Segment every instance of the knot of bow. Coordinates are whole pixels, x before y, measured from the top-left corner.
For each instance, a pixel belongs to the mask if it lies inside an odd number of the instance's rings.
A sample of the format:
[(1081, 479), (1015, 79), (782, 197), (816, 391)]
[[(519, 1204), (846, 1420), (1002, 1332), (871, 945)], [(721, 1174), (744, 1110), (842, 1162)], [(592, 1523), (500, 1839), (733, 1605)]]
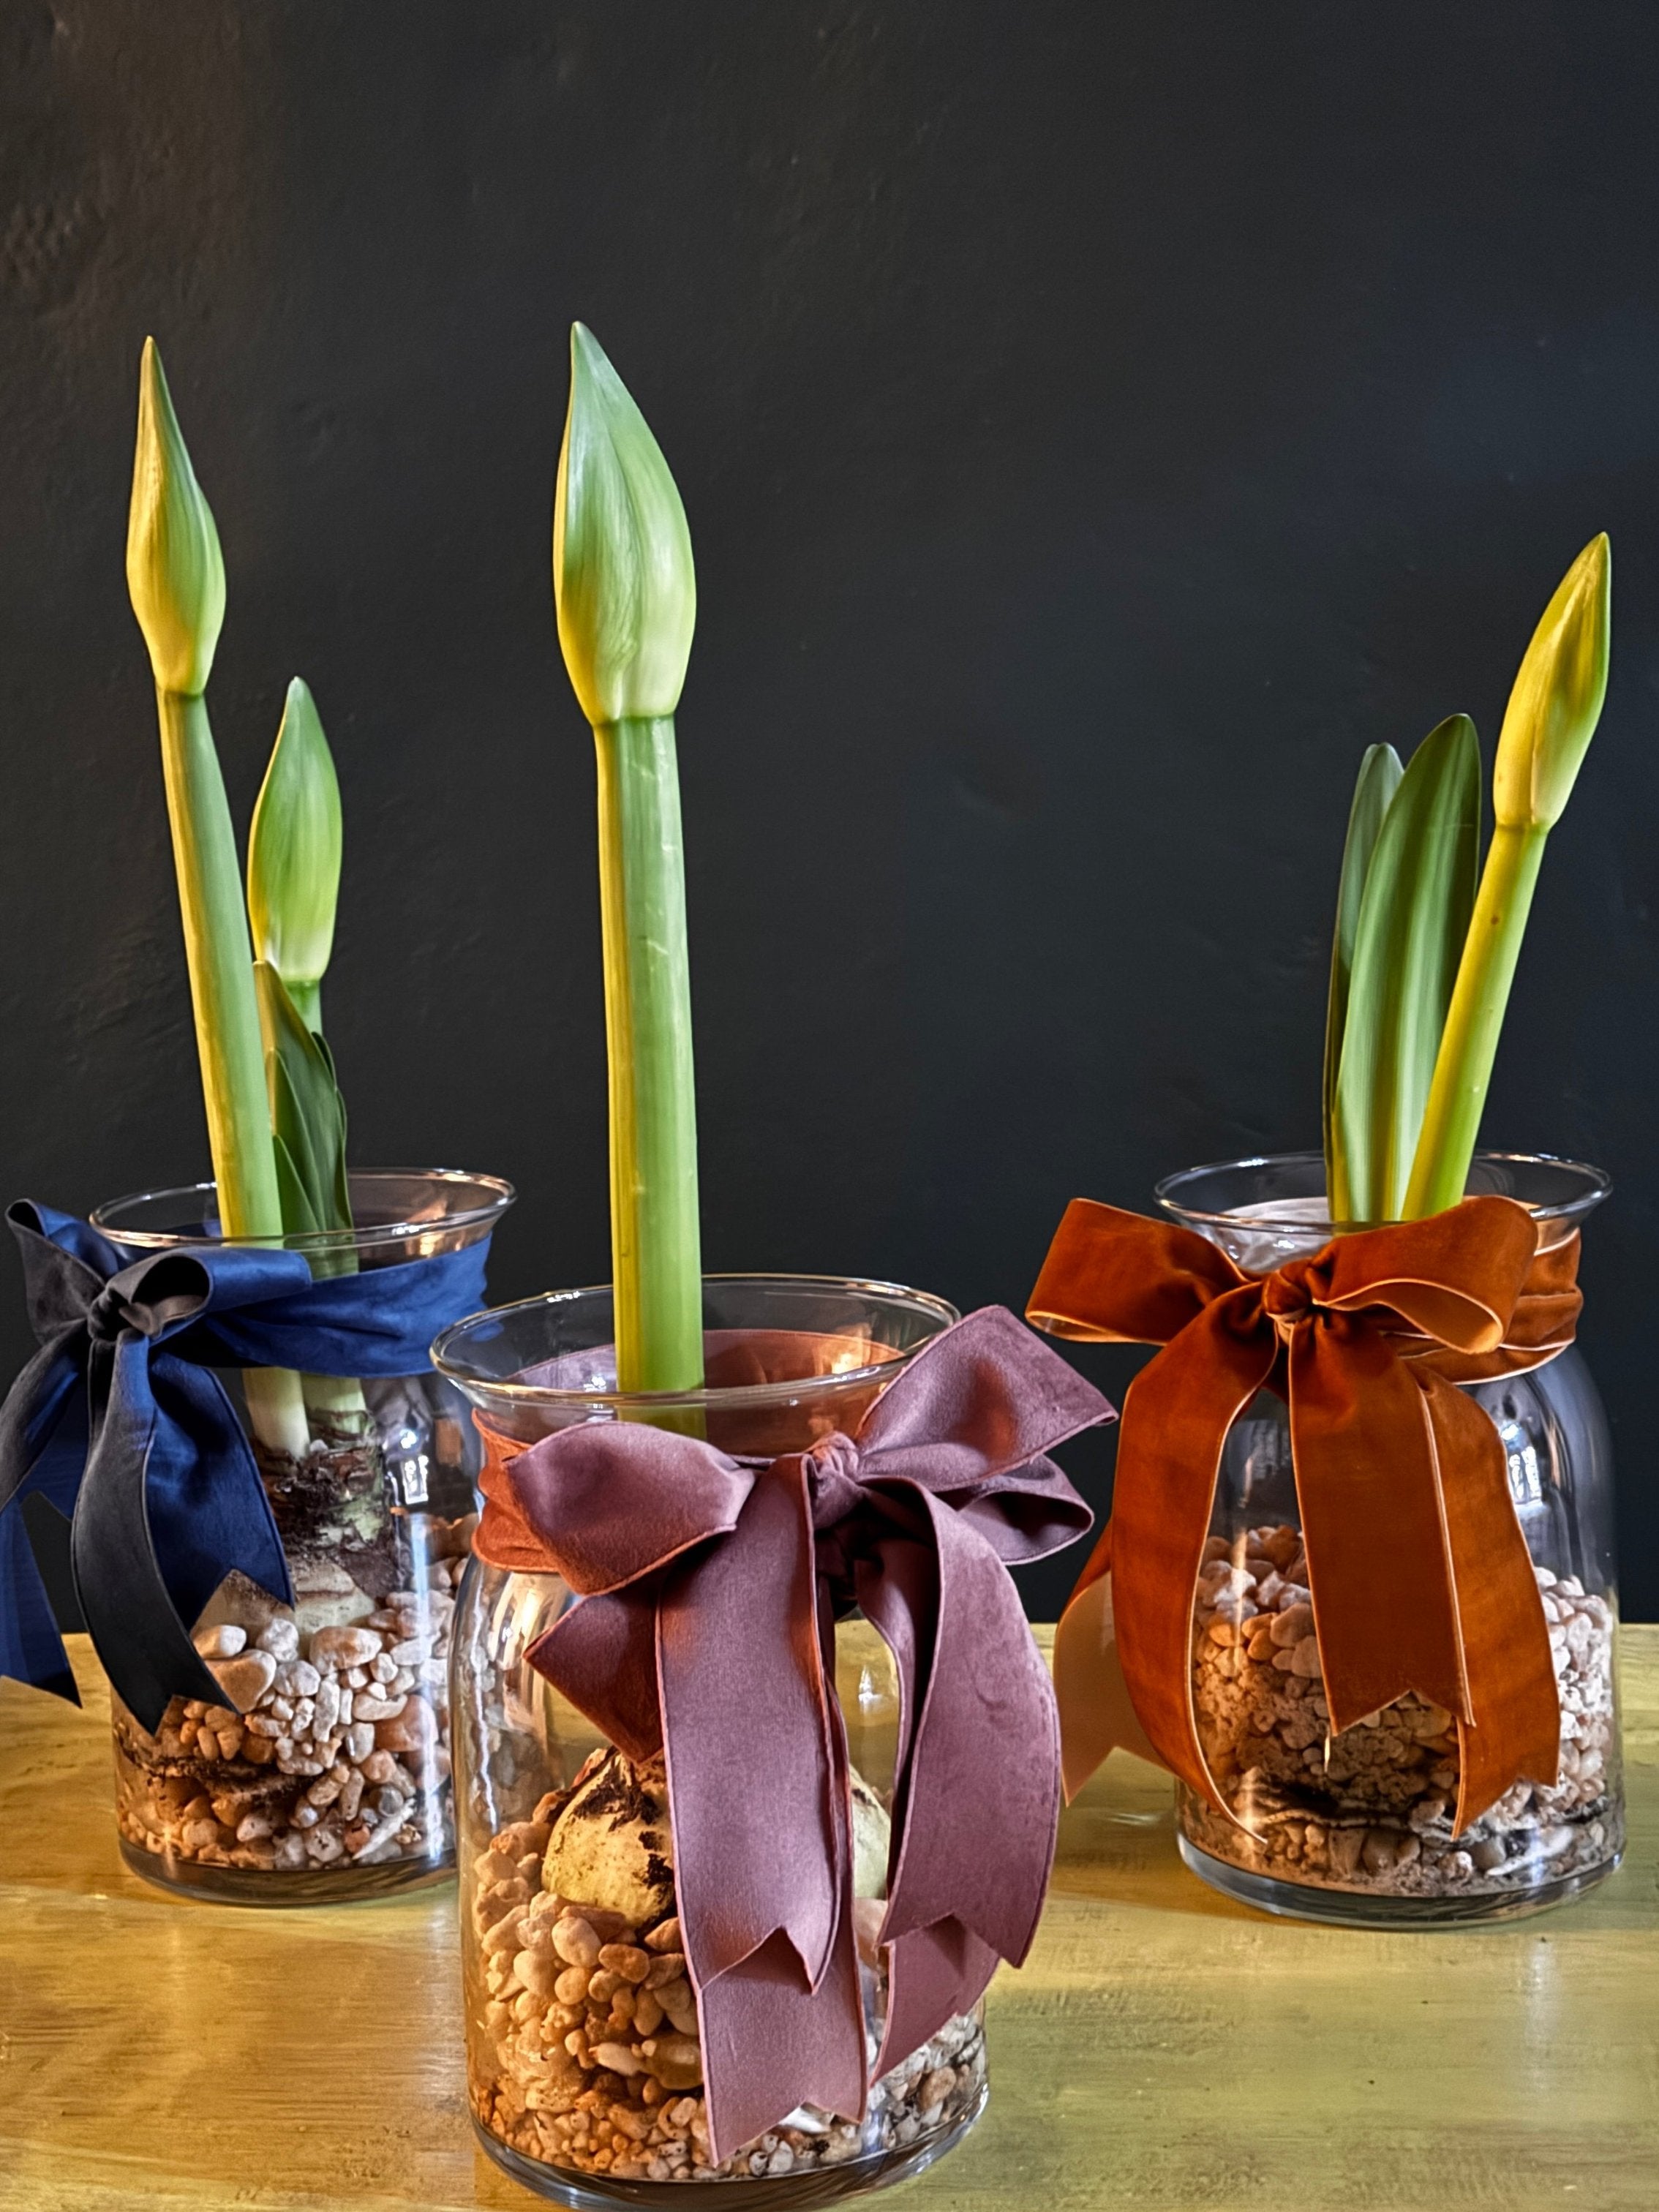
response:
[(1199, 1738), (1192, 1698), (1190, 1622), (1226, 1432), (1259, 1389), (1269, 1387), (1287, 1401), (1297, 1496), (1330, 1727), (1340, 1732), (1413, 1690), (1456, 1717), (1460, 1745), (1459, 1830), (1522, 1777), (1550, 1783), (1558, 1771), (1560, 1711), (1545, 1619), (1494, 1422), (1455, 1385), (1537, 1366), (1571, 1343), (1579, 1307), (1577, 1234), (1541, 1249), (1534, 1218), (1512, 1200), (1480, 1195), (1430, 1218), (1352, 1233), (1255, 1277), (1196, 1232), (1081, 1200), (1067, 1208), (1027, 1310), (1035, 1324), (1067, 1338), (1161, 1345), (1126, 1397), (1111, 1518), (1063, 1616), (1054, 1650), (1066, 1789), (1073, 1794), (1116, 1743), (1154, 1757), (1230, 1815)]
[(665, 1754), (679, 1922), (700, 2014), (713, 2154), (720, 2157), (806, 2103), (859, 2119), (869, 2079), (853, 1914), (848, 1753), (834, 1682), (834, 1620), (857, 1606), (891, 1650), (901, 1692), (886, 1908), (887, 2014), (878, 2075), (978, 1999), (1000, 1958), (1022, 1961), (1034, 1934), (1054, 1848), (1060, 1789), (1053, 1692), (1006, 1565), (1043, 1557), (1083, 1534), (1092, 1516), (1045, 1451), (1113, 1414), (1103, 1399), (1003, 1309), (985, 1309), (942, 1333), (905, 1364), (858, 1427), (764, 1462), (732, 1458), (698, 1438), (635, 1424), (586, 1422), (516, 1449), (489, 1430), (477, 1553), (503, 1568), (560, 1573), (579, 1598), (529, 1650), (528, 1660), (633, 1760)]
[(173, 1696), (222, 1703), (222, 1694), (187, 1632), (226, 1574), (237, 1569), (285, 1603), (293, 1597), (286, 1564), (251, 1445), (215, 1367), (274, 1366), (356, 1378), (422, 1372), (437, 1330), (483, 1303), (486, 1240), (454, 1253), (315, 1280), (300, 1252), (194, 1246), (137, 1258), (76, 1217), (22, 1201), (6, 1215), (22, 1253), (30, 1321), (40, 1346), (0, 1407), (0, 1673), (75, 1699), (75, 1682), (23, 1522), (22, 1499), (38, 1493), (71, 1522), (71, 1563), (82, 1615), (111, 1684), (141, 1724), (153, 1730)]

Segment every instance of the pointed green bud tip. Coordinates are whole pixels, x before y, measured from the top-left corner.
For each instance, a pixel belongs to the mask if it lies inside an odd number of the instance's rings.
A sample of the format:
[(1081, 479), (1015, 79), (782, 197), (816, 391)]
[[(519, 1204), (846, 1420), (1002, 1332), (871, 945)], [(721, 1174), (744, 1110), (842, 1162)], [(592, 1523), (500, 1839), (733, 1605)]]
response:
[(1548, 829), (1563, 812), (1600, 716), (1607, 684), (1611, 616), (1611, 550), (1607, 536), (1601, 532), (1585, 547), (1557, 588), (1533, 635), (1514, 683), (1500, 734), (1493, 780), (1494, 815), (1499, 827)]
[(219, 539), (212, 514), (198, 482), (176, 418), (158, 350), (148, 337), (142, 356), (137, 445), (127, 538), (126, 570), (131, 600), (149, 650), (156, 685), (165, 692), (197, 696), (206, 686), (224, 614), (225, 580)]
[(336, 770), (312, 695), (297, 677), (289, 685), (282, 720), (255, 809), (249, 842), (247, 901), (254, 955), (274, 969), (302, 1012), (315, 1006), (317, 988), (331, 959), (342, 857), (342, 811)]
[(557, 472), (553, 545), (553, 581), (560, 641), (568, 672), (584, 713), (593, 725), (673, 714), (683, 685), (695, 625), (696, 587), (690, 540), (683, 505), (665, 459), (639, 410), (592, 333), (579, 323), (573, 327), (570, 401)]

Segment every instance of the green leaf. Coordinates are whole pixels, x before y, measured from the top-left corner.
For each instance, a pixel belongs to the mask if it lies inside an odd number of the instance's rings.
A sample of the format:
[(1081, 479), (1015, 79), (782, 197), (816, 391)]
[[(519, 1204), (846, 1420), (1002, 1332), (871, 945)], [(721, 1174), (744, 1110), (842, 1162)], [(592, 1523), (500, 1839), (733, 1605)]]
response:
[(312, 1213), (310, 1200), (304, 1180), (281, 1137), (273, 1138), (274, 1154), (283, 1206), (285, 1235), (313, 1233), (323, 1226)]
[(1362, 760), (1352, 798), (1343, 855), (1329, 981), (1324, 1065), (1323, 1126), (1329, 1208), (1333, 1221), (1349, 1219), (1352, 1211), (1346, 1162), (1337, 1131), (1335, 1109), (1337, 1079), (1347, 1012), (1352, 960), (1364, 885), (1376, 839), (1404, 770), (1391, 744), (1369, 746)]
[[(326, 1169), (319, 1168), (319, 1150), (301, 1092), (307, 1082), (302, 1070), (296, 1082), (295, 1061), (279, 1051), (271, 1054), (268, 1062), (274, 1141), (282, 1146), (307, 1195), (307, 1217), (315, 1227), (327, 1226), (325, 1219), (319, 1218), (315, 1197), (326, 1178)], [(284, 1216), (284, 1230), (291, 1234), (306, 1224), (289, 1220)], [(314, 1100), (310, 1113), (318, 1112)], [(322, 1151), (326, 1158), (326, 1139)]]
[(334, 1082), (338, 1115), (338, 1139), (335, 1179), (335, 1201), (339, 1221), (349, 1224), (352, 1220), (346, 1157), (348, 1130), (348, 1114), (343, 1094), (338, 1089), (331, 1049), (320, 1031), (313, 1030), (313, 1040), (327, 1068), (331, 1081)]
[(1334, 1137), (1346, 1168), (1351, 1224), (1399, 1219), (1446, 1015), (1472, 909), (1479, 864), (1480, 768), (1474, 727), (1467, 716), (1454, 715), (1440, 724), (1418, 747), (1394, 794), (1371, 853), (1356, 931), (1334, 1106)]
[[(258, 962), (253, 968), (264, 1038), (270, 1109), (286, 1234), (347, 1231), (352, 1227), (345, 1164), (345, 1109), (333, 1074), (332, 1057), (321, 1038), (307, 1029), (281, 979), (269, 963)], [(313, 1271), (320, 1274), (349, 1272), (355, 1263), (348, 1252), (312, 1254)]]
[(255, 957), (269, 963), (277, 972), (308, 1030), (320, 1028), (319, 986), (331, 955), (340, 878), (343, 837), (340, 796), (335, 767), (312, 696), (304, 682), (296, 677), (289, 687), (283, 714), (255, 809), (247, 854), (247, 901)]

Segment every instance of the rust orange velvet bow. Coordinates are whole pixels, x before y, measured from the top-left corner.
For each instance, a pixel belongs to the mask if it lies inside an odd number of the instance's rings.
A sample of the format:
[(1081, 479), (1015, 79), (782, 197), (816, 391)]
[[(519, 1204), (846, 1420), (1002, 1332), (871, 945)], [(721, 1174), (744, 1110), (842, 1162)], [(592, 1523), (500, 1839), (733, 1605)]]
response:
[(1461, 1754), (1460, 1831), (1523, 1776), (1547, 1784), (1557, 1777), (1560, 1712), (1545, 1618), (1493, 1421), (1454, 1385), (1539, 1365), (1571, 1343), (1578, 1309), (1576, 1233), (1540, 1249), (1534, 1217), (1510, 1199), (1480, 1195), (1431, 1218), (1349, 1233), (1262, 1276), (1249, 1276), (1215, 1244), (1193, 1231), (1080, 1199), (1067, 1207), (1027, 1310), (1029, 1320), (1073, 1340), (1158, 1343), (1164, 1347), (1135, 1379), (1125, 1401), (1111, 1519), (1067, 1607), (1054, 1647), (1066, 1784), (1073, 1795), (1115, 1744), (1157, 1759), (1231, 1817), (1199, 1741), (1192, 1698), (1190, 1622), (1226, 1432), (1258, 1390), (1269, 1386), (1288, 1401), (1294, 1471), (1330, 1727), (1340, 1732), (1413, 1689), (1457, 1717)]

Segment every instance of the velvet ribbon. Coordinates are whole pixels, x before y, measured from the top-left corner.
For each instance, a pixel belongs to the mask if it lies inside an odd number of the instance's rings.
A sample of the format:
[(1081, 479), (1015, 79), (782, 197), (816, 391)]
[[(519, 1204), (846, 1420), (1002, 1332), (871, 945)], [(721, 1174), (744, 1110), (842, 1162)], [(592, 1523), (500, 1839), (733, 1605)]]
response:
[(214, 1367), (280, 1367), (339, 1376), (403, 1376), (427, 1370), (430, 1340), (441, 1328), (483, 1304), (487, 1238), (459, 1251), (315, 1280), (302, 1254), (288, 1250), (181, 1248), (137, 1259), (81, 1219), (22, 1201), (6, 1214), (21, 1251), (30, 1321), (40, 1345), (0, 1406), (0, 1673), (78, 1702), (74, 1680), (23, 1523), (22, 1498), (37, 1492), (71, 1522), (71, 1560), (81, 1611), (112, 1686), (142, 1725), (153, 1731), (173, 1696), (222, 1704), (222, 1691), (192, 1644), (188, 1630), (227, 1573), (238, 1569), (285, 1604), (293, 1599), (286, 1562), (249, 1441)]
[(854, 1927), (848, 1749), (834, 1686), (834, 1620), (856, 1605), (891, 1649), (902, 1691), (887, 1905), (879, 1941), (888, 1948), (888, 2008), (878, 2075), (979, 1999), (1000, 1958), (1022, 1962), (1034, 1934), (1052, 1858), (1059, 1803), (1058, 1732), (1051, 1686), (1006, 1569), (1073, 1542), (1093, 1516), (1045, 1452), (1077, 1431), (1114, 1417), (1103, 1398), (1001, 1308), (961, 1320), (913, 1357), (848, 1437), (837, 1432), (764, 1462), (732, 1457), (698, 1438), (635, 1423), (583, 1423), (524, 1447), (481, 1425), (490, 1446), (476, 1551), (499, 1567), (562, 1575), (580, 1599), (530, 1649), (529, 1662), (633, 1760), (665, 1753), (679, 1917), (699, 2013), (713, 2155), (722, 2158), (805, 2103), (860, 2119), (869, 2079)]
[(1111, 1517), (1067, 1607), (1054, 1647), (1066, 1788), (1073, 1796), (1115, 1744), (1155, 1758), (1232, 1818), (1204, 1756), (1193, 1711), (1190, 1638), (1193, 1607), (1227, 1430), (1264, 1386), (1285, 1398), (1317, 1643), (1333, 1732), (1350, 1727), (1412, 1690), (1455, 1716), (1460, 1741), (1460, 1831), (1520, 1779), (1555, 1780), (1560, 1714), (1545, 1617), (1493, 1421), (1455, 1385), (1540, 1365), (1570, 1344), (1580, 1304), (1576, 1232), (1541, 1249), (1534, 1217), (1512, 1200), (1480, 1195), (1432, 1218), (1345, 1235), (1261, 1276), (1247, 1275), (1215, 1243), (1184, 1228), (1079, 1200), (1067, 1208), (1027, 1310), (1037, 1326), (1071, 1340), (1160, 1344), (1126, 1399)]

